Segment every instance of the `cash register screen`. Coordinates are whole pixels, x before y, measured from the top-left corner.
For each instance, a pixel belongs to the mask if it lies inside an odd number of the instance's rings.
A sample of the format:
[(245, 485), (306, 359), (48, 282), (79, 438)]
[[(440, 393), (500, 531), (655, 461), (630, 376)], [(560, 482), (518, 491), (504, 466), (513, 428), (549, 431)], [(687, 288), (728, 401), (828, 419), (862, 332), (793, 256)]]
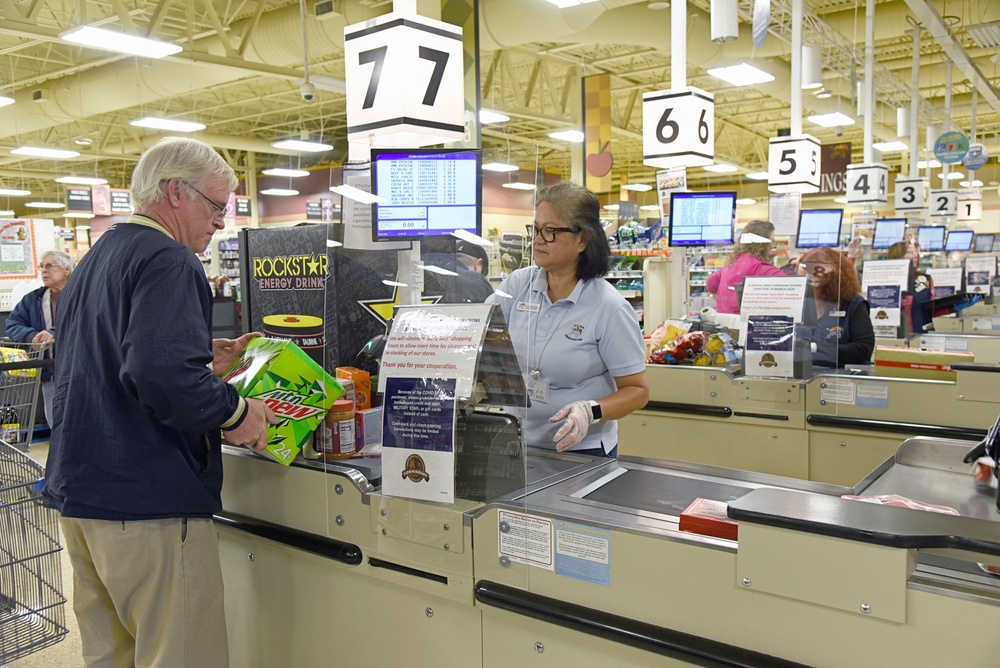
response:
[(994, 243), (995, 235), (993, 234), (976, 234), (974, 240), (974, 247), (973, 245), (974, 252), (981, 253), (988, 253), (992, 252)]
[(481, 170), (482, 152), (469, 149), (371, 149), (371, 175), (372, 193), (377, 198), (373, 214), (372, 236), (374, 241), (418, 239), (427, 236), (445, 236), (460, 230), (477, 235), (481, 232), (482, 191)]
[(736, 192), (692, 192), (678, 193), (671, 193), (668, 246), (700, 246), (727, 245), (733, 243), (733, 227), (735, 216)]
[(943, 226), (923, 226), (918, 229), (918, 241), (921, 251), (927, 252), (943, 250), (944, 244), (945, 232), (946, 228)]
[(907, 219), (878, 219), (876, 224), (872, 248), (882, 250), (887, 249), (897, 242), (903, 241), (907, 222)]
[(972, 230), (956, 230), (948, 232), (945, 248), (946, 251), (969, 251), (971, 247), (974, 234)]
[(796, 247), (801, 248), (811, 248), (823, 246), (835, 248), (839, 245), (840, 233), (843, 214), (843, 209), (804, 209), (800, 213)]

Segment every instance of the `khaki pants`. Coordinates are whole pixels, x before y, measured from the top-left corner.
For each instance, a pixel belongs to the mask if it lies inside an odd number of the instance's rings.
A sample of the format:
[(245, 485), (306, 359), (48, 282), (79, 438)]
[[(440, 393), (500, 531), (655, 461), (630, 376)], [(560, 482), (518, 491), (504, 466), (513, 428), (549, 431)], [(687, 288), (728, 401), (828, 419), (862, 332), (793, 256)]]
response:
[(84, 658), (87, 668), (195, 668), (223, 668), (228, 666), (228, 645), (224, 612), (223, 585), (216, 529), (210, 519), (172, 519), (124, 522), (68, 518), (59, 519), (74, 573), (74, 608), (80, 627)]

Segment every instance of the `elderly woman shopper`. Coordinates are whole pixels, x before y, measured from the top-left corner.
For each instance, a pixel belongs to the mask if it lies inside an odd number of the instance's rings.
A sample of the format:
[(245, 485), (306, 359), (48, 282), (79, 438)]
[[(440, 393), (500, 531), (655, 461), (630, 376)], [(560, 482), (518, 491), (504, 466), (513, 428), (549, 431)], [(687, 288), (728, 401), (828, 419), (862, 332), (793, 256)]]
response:
[[(65, 252), (50, 250), (42, 254), (39, 265), (43, 286), (27, 293), (14, 308), (6, 320), (6, 336), (15, 342), (44, 344), (55, 340), (56, 310), (59, 295), (65, 286), (74, 268), (73, 258)], [(52, 401), (54, 394), (54, 383), (51, 369), (44, 369), (42, 377), (42, 394), (46, 423), (52, 426)]]

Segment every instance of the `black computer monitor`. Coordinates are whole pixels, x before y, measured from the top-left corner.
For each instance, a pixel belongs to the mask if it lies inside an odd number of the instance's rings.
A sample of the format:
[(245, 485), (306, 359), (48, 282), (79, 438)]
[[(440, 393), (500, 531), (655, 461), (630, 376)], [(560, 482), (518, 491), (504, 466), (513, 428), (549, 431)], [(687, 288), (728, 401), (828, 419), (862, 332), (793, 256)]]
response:
[(872, 246), (873, 250), (884, 250), (889, 248), (894, 244), (904, 240), (905, 232), (907, 225), (907, 220), (903, 218), (896, 219), (877, 219)]
[(994, 242), (996, 235), (991, 233), (984, 233), (974, 235), (973, 248), (973, 252), (980, 253), (992, 253)]
[(923, 226), (918, 229), (918, 241), (921, 251), (929, 252), (934, 251), (941, 251), (944, 247), (944, 243), (946, 226)]
[(974, 234), (972, 230), (953, 230), (948, 233), (944, 249), (946, 251), (959, 251), (966, 252), (971, 249)]
[(374, 207), (372, 233), (374, 241), (395, 240), (405, 241), (430, 236), (446, 236), (460, 230), (477, 235), (481, 235), (482, 189), (481, 172), (482, 152), (474, 149), (371, 149), (371, 176), (372, 194), (379, 198)]
[(669, 246), (687, 246), (691, 247), (733, 244), (736, 192), (673, 192), (671, 196), (668, 242)]
[(843, 214), (843, 209), (804, 209), (800, 212), (796, 248), (813, 248), (822, 246), (838, 247), (840, 239), (840, 232)]

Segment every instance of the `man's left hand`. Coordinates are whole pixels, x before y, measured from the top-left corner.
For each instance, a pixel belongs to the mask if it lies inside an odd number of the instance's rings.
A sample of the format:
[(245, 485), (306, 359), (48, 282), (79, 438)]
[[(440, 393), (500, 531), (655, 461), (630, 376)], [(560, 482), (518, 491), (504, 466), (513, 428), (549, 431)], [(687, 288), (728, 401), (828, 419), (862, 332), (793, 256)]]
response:
[(261, 335), (259, 332), (250, 332), (236, 339), (213, 339), (213, 372), (217, 377), (221, 377), (232, 365), (245, 348), (249, 341), (254, 338)]

